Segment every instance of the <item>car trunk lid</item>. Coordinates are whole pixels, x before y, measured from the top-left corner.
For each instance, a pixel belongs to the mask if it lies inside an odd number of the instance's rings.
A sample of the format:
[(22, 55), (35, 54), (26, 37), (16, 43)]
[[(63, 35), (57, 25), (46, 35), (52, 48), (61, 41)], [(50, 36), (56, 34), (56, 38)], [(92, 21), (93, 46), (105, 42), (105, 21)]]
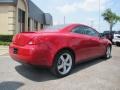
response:
[(12, 42), (17, 45), (22, 46), (26, 45), (27, 43), (35, 37), (38, 35), (34, 32), (26, 32), (17, 34), (13, 37), (13, 41)]

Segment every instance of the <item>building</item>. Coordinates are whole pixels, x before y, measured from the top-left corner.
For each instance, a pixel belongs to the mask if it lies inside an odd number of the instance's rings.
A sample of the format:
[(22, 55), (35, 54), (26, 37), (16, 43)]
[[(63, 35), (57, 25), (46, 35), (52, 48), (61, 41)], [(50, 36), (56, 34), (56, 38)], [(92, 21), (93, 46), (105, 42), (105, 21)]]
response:
[(44, 27), (46, 25), (52, 25), (53, 21), (52, 22), (52, 17), (49, 13), (45, 13), (39, 8), (30, 0), (0, 0), (0, 35), (12, 35), (20, 32), (29, 31), (37, 31)]

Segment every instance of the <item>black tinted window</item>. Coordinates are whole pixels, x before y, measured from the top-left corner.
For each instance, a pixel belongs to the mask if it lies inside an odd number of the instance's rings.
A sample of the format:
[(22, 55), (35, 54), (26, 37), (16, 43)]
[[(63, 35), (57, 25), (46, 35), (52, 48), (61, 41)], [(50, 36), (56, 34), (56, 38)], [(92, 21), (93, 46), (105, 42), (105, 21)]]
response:
[(86, 26), (79, 26), (75, 28), (72, 30), (72, 32), (80, 34), (84, 34), (92, 36), (98, 36), (98, 32), (91, 28)]
[(86, 33), (84, 31), (84, 27), (82, 26), (80, 26), (75, 28), (71, 31), (73, 32), (81, 34), (82, 34)]
[(98, 36), (98, 32), (93, 29), (89, 27), (85, 27), (84, 30), (86, 35), (94, 36)]

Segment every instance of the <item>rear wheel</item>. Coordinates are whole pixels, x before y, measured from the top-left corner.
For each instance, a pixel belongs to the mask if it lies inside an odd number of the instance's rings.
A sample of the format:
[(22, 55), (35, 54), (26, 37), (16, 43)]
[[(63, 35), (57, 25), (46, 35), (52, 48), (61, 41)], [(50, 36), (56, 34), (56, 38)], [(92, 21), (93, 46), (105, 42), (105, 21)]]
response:
[(58, 77), (62, 77), (66, 76), (71, 72), (73, 65), (74, 57), (72, 53), (68, 50), (64, 50), (60, 52), (56, 55), (55, 60), (55, 61), (52, 68), (51, 69), (51, 70), (53, 73), (54, 74)]

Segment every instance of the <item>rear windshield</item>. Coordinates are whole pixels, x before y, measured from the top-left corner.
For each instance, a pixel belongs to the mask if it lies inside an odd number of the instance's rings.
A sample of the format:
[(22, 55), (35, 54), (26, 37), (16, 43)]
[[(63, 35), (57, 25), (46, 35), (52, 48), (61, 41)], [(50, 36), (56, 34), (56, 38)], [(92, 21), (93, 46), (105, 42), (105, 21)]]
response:
[(43, 31), (49, 31), (54, 32), (55, 31), (59, 31), (69, 25), (54, 25), (52, 26), (47, 26), (43, 29), (46, 29)]

